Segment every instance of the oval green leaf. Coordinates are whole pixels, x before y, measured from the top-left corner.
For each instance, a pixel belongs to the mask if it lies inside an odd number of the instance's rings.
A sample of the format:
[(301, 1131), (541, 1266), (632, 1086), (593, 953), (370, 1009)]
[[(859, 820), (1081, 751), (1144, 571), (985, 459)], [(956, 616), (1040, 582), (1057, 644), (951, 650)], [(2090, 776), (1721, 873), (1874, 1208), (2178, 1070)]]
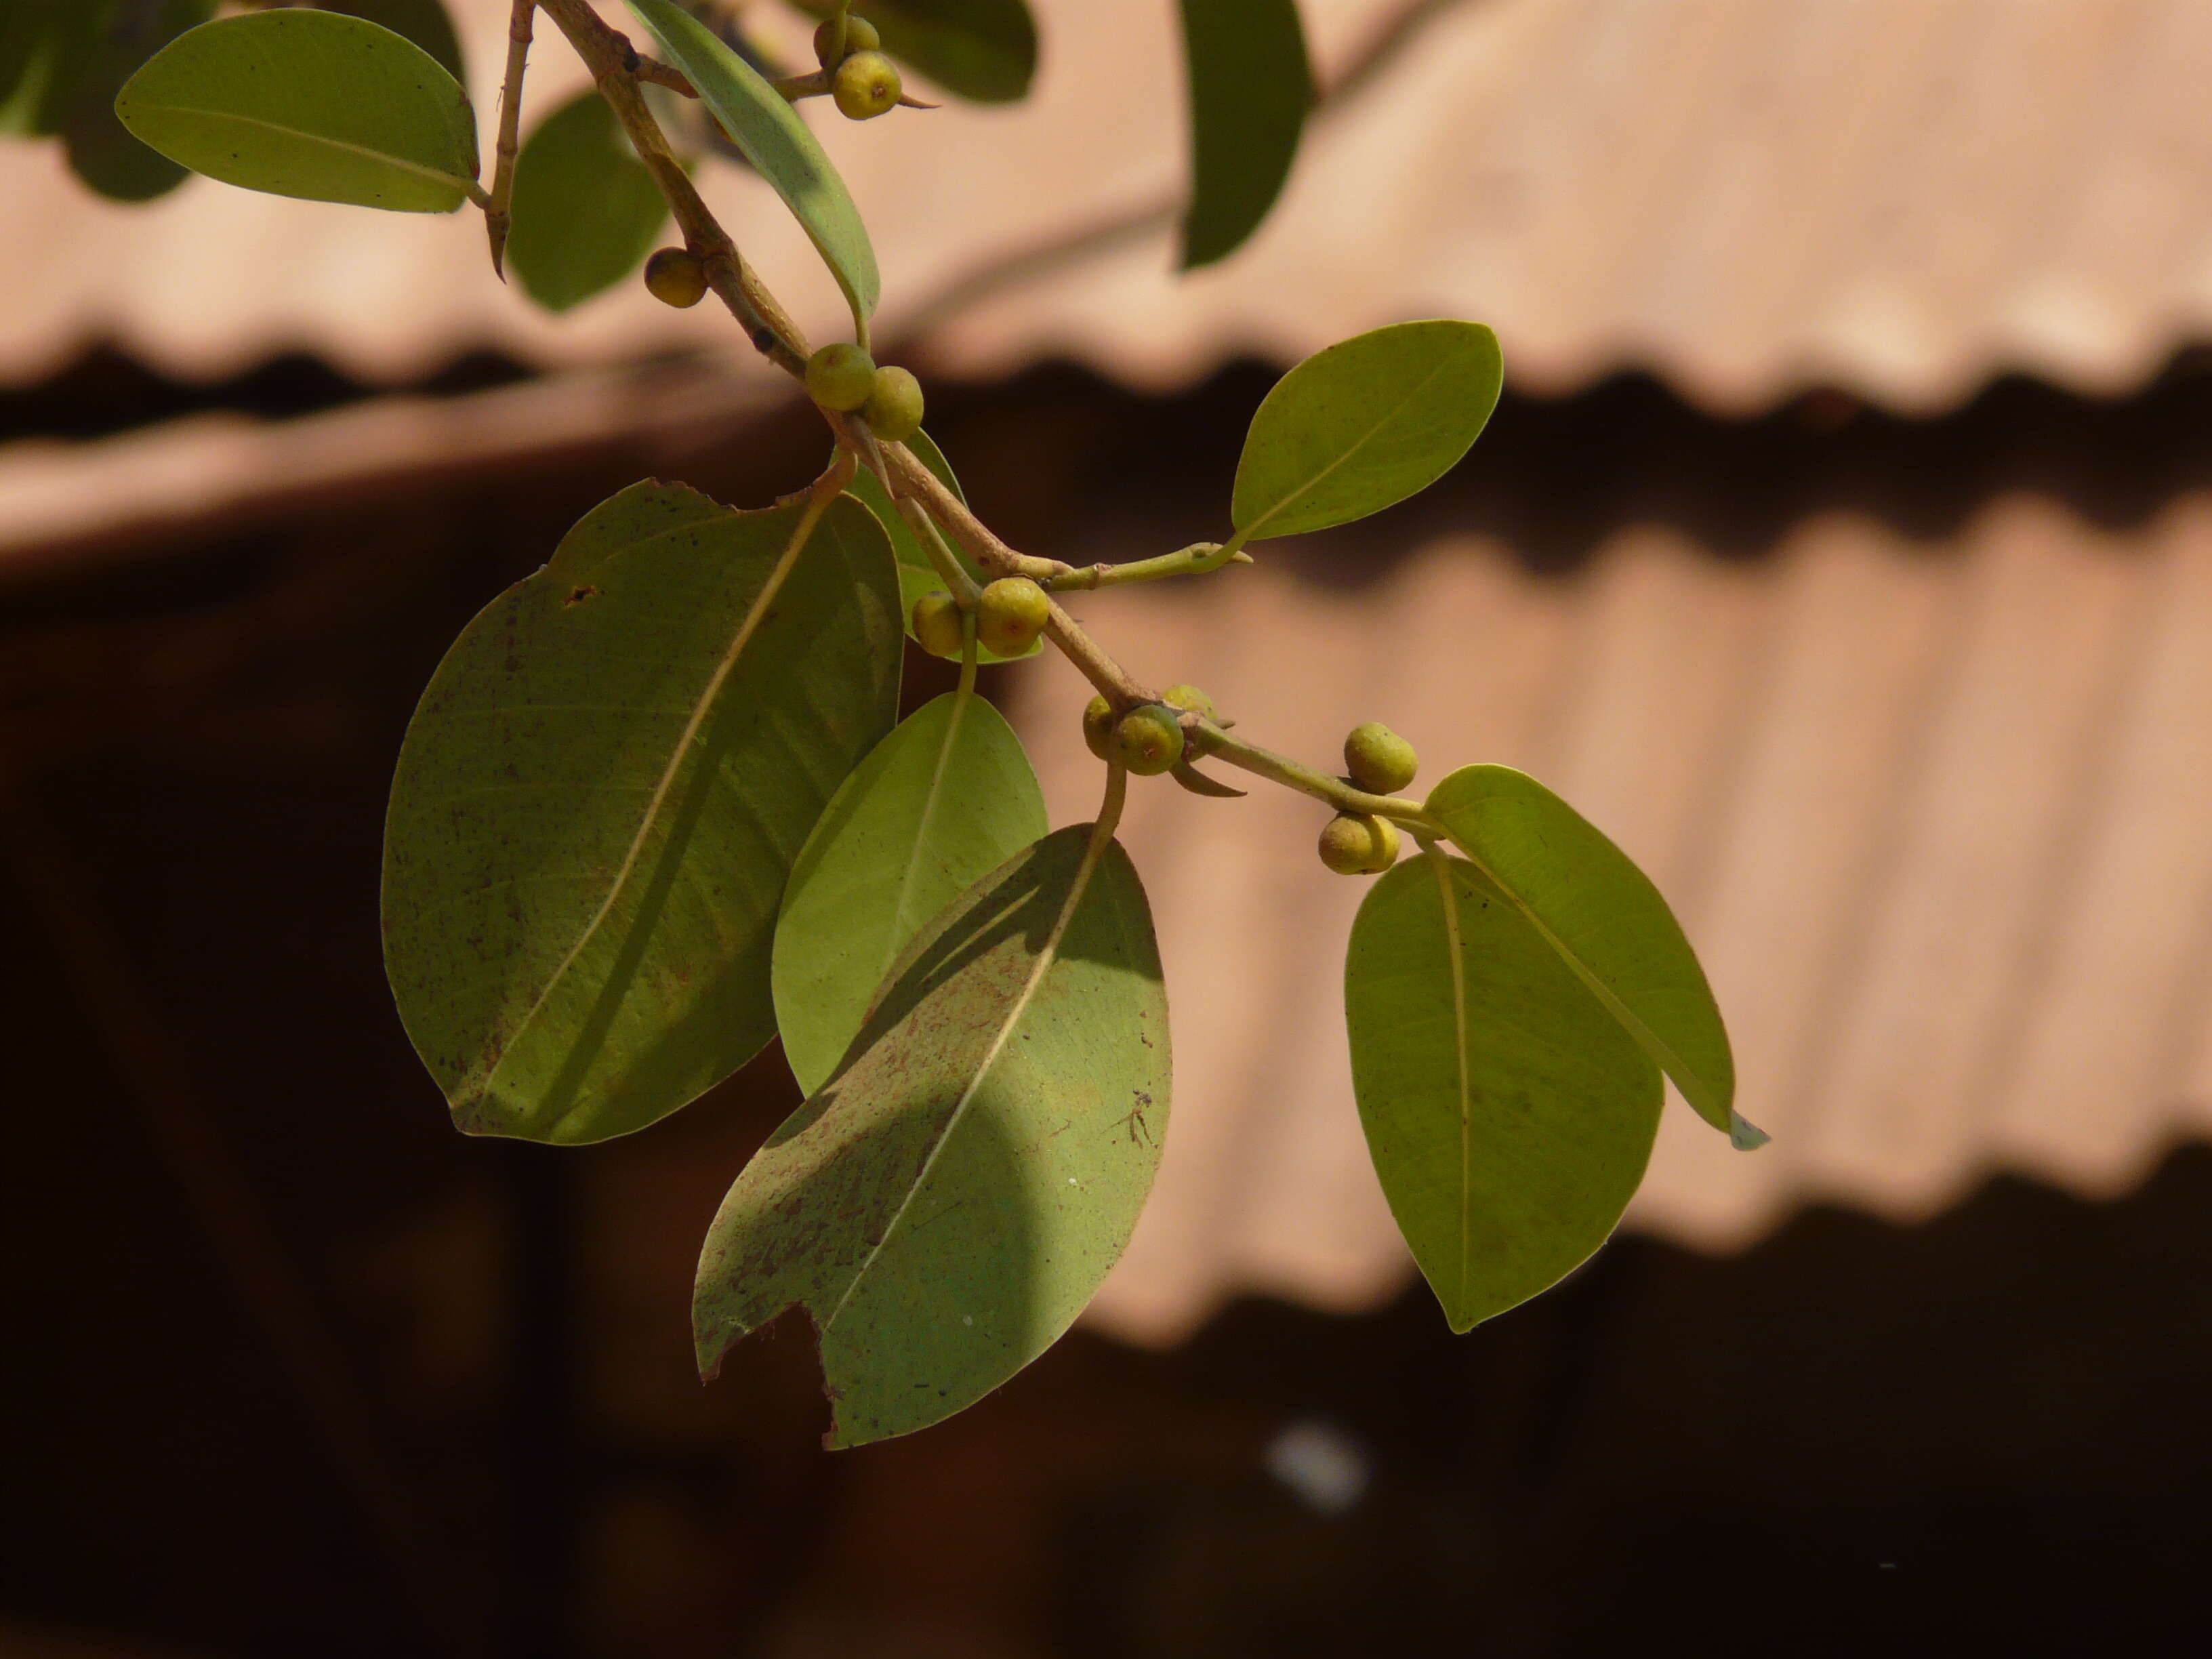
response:
[(852, 308), (857, 332), (863, 334), (879, 299), (879, 276), (868, 234), (844, 184), (813, 135), (789, 102), (707, 27), (670, 0), (628, 0), (631, 9), (654, 37), (670, 62), (681, 70), (746, 157), (789, 207), (827, 264)]
[(317, 0), (317, 9), (364, 19), (393, 31), (421, 47), (465, 87), (467, 80), (465, 61), (454, 27), (442, 0)]
[(586, 91), (548, 116), (533, 131), (516, 160), (512, 206), (513, 223), (505, 257), (526, 295), (550, 311), (562, 313), (611, 287), (636, 269), (652, 250), (669, 210), (659, 188), (623, 136), (610, 106), (595, 91)]
[(1289, 175), (1315, 93), (1296, 0), (1180, 0), (1189, 98), (1193, 196), (1182, 223), (1182, 268), (1187, 270), (1217, 262), (1239, 247), (1266, 218)]
[(834, 1413), (830, 1445), (855, 1445), (920, 1429), (957, 1412), (1009, 1379), (1065, 1332), (1123, 1249), (1152, 1182), (1169, 1109), (1168, 1013), (1148, 908), (1134, 870), (1116, 842), (1089, 859), (1090, 825), (1051, 835), (974, 886), (931, 923), (895, 969), (878, 1008), (834, 1077), (774, 1134), (731, 1188), (708, 1234), (694, 1294), (694, 1328), (702, 1373), (711, 1376), (731, 1345), (796, 1304), (812, 1315)]
[(893, 721), (899, 659), (893, 562), (872, 515), (841, 496), (797, 556), (789, 549), (800, 508), (739, 514), (684, 488), (645, 483), (618, 494), (580, 521), (543, 570), (506, 592), (473, 621), (441, 664), (407, 732), (387, 821), (383, 896), (387, 969), (406, 1029), (465, 1131), (572, 1144), (636, 1130), (679, 1107), (749, 1060), (775, 1032), (769, 972), (774, 925), (787, 873), (826, 803)]
[(1355, 1093), (1371, 1158), (1395, 1218), (1455, 1333), (1508, 1310), (1557, 1282), (1605, 1243), (1641, 1180), (1655, 1139), (1662, 1098), (1659, 1072), (1529, 925), (1465, 862), (1437, 853), (1401, 862), (1373, 885), (1358, 910), (1346, 958), (1346, 1000)]
[[(1038, 47), (1037, 30), (1026, 0), (868, 0), (858, 9), (878, 29), (884, 50), (953, 95), (977, 103), (1013, 102), (1027, 96), (1036, 69)], [(828, 0), (802, 0), (801, 9), (820, 19), (835, 10)]]
[(1432, 789), (1425, 804), (1460, 848), (1516, 907), (1647, 1054), (1668, 1074), (1695, 1111), (1746, 1149), (1763, 1143), (1766, 1136), (1733, 1111), (1735, 1074), (1729, 1036), (1705, 976), (1680, 925), (1654, 884), (1612, 842), (1553, 793), (1523, 773), (1498, 765), (1476, 765), (1454, 771)]
[(115, 112), (131, 134), (181, 166), (225, 182), (273, 194), (407, 211), (444, 212), (456, 210), (474, 191), (478, 157), (473, 114), (460, 83), (420, 47), (377, 24), (332, 13), (286, 9), (220, 19), (180, 35), (132, 76), (116, 101)]
[(786, 890), (775, 942), (772, 983), (785, 1056), (804, 1091), (811, 1094), (830, 1076), (859, 1031), (888, 970), (927, 923), (969, 886), (1047, 834), (1048, 824), (1041, 787), (1018, 738), (995, 707), (971, 691), (940, 695), (900, 724), (844, 781), (803, 848)]
[(182, 183), (187, 171), (148, 147), (124, 128), (115, 113), (114, 102), (122, 86), (157, 50), (213, 15), (213, 0), (143, 0), (127, 5), (111, 0), (72, 0), (64, 9), (76, 14), (66, 27), (83, 32), (57, 42), (64, 54), (54, 62), (57, 77), (46, 91), (44, 118), (62, 137), (71, 168), (86, 186), (113, 200), (135, 203), (155, 199)]
[(1231, 518), (1241, 541), (1254, 541), (1321, 529), (1361, 518), (1400, 501), (1432, 483), (1464, 456), (1490, 417), (1502, 388), (1502, 363), (1496, 337), (1487, 326), (1448, 319), (1388, 325), (1330, 346), (1298, 364), (1273, 388), (1253, 418), (1237, 471)]

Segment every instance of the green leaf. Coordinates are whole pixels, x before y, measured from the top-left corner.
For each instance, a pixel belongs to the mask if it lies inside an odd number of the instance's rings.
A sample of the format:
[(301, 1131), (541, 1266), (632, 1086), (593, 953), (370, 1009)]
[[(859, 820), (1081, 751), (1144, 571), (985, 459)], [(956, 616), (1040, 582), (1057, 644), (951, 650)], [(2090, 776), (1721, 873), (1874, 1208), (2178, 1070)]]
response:
[(796, 557), (789, 549), (799, 507), (740, 514), (680, 486), (642, 483), (604, 502), (570, 532), (545, 568), (506, 592), (472, 622), (441, 665), (407, 732), (387, 820), (384, 906), (387, 969), (408, 1032), (465, 1130), (571, 1144), (636, 1130), (673, 1110), (745, 1062), (775, 1032), (769, 968), (775, 921), (787, 873), (824, 805), (893, 721), (899, 658), (892, 560), (871, 514), (841, 496)]
[[(914, 603), (926, 593), (945, 590), (945, 585), (919, 539), (893, 504), (888, 492), (872, 473), (863, 468), (847, 489), (870, 507), (890, 537), (898, 562), (904, 625), (908, 638), (915, 638), (911, 617)], [(906, 441), (908, 449), (964, 503), (965, 497), (947, 459), (924, 431)], [(978, 646), (978, 662), (988, 665), (1036, 655), (1042, 647), (1041, 638), (1010, 658)], [(960, 565), (980, 585), (988, 580), (973, 559), (956, 544), (948, 543)]]
[(221, 181), (274, 194), (408, 211), (450, 212), (469, 198), (478, 166), (474, 119), (465, 91), (446, 70), (414, 44), (374, 23), (326, 12), (285, 9), (221, 19), (180, 35), (133, 76), (115, 103), (116, 113), (132, 134), (173, 161)]
[(1042, 789), (1018, 738), (993, 705), (970, 691), (940, 695), (900, 724), (844, 781), (803, 848), (784, 895), (772, 958), (775, 1000), (786, 1057), (805, 1092), (817, 1090), (845, 1054), (888, 970), (924, 926), (964, 890), (1048, 832)]
[(1516, 910), (1467, 863), (1437, 853), (1401, 862), (1373, 885), (1356, 918), (1346, 959), (1346, 998), (1355, 1092), (1371, 1156), (1395, 1218), (1456, 1333), (1516, 1305), (1558, 1281), (1605, 1243), (1641, 1180), (1655, 1139), (1663, 1094), (1658, 1071)]
[[(914, 68), (949, 93), (975, 103), (1016, 102), (1028, 94), (1037, 60), (1037, 32), (1026, 0), (866, 0), (855, 9), (878, 27), (884, 52)], [(829, 0), (800, 0), (800, 9), (816, 18), (827, 18), (835, 9)]]
[(147, 148), (122, 127), (113, 112), (114, 99), (125, 82), (152, 53), (213, 13), (213, 0), (14, 0), (0, 9), (0, 133), (61, 136), (71, 167), (87, 186), (115, 200), (137, 202), (153, 199), (181, 182), (185, 171)]
[(1329, 346), (1298, 364), (1270, 391), (1252, 420), (1237, 473), (1231, 514), (1242, 540), (1255, 541), (1321, 529), (1362, 518), (1410, 496), (1436, 481), (1466, 453), (1487, 422), (1502, 389), (1502, 362), (1495, 334), (1486, 325), (1442, 319), (1389, 325)]
[(631, 9), (657, 40), (670, 62), (682, 70), (747, 158), (791, 209), (833, 274), (853, 310), (856, 332), (862, 335), (880, 297), (878, 269), (867, 232), (845, 185), (818, 143), (789, 102), (712, 31), (669, 0), (628, 0)]
[(1498, 765), (1475, 765), (1454, 771), (1433, 787), (1425, 804), (1458, 846), (1519, 910), (1644, 1052), (1670, 1077), (1692, 1109), (1747, 1149), (1764, 1142), (1765, 1136), (1732, 1111), (1735, 1077), (1729, 1040), (1705, 975), (1677, 921), (1653, 884), (1612, 842), (1553, 793), (1523, 773)]
[(1296, 0), (1180, 0), (1190, 103), (1193, 194), (1183, 222), (1182, 270), (1191, 270), (1218, 261), (1239, 247), (1266, 218), (1288, 177), (1315, 94)]
[(528, 296), (551, 312), (563, 313), (622, 280), (649, 255), (668, 212), (665, 198), (620, 130), (611, 109), (595, 91), (586, 91), (538, 124), (517, 157), (507, 259)]
[(731, 1345), (795, 1304), (811, 1313), (834, 1413), (830, 1445), (855, 1445), (927, 1427), (996, 1389), (1057, 1340), (1123, 1249), (1152, 1181), (1169, 1108), (1167, 1009), (1148, 908), (1134, 870), (1117, 842), (1087, 858), (1091, 825), (1049, 836), (970, 889), (927, 928), (894, 971), (881, 1003), (835, 1076), (772, 1136), (729, 1190), (707, 1237), (694, 1293), (694, 1328), (702, 1373), (711, 1376)]
[(318, 9), (357, 17), (380, 25), (409, 40), (440, 63), (464, 87), (467, 80), (465, 61), (454, 27), (442, 0), (317, 0)]

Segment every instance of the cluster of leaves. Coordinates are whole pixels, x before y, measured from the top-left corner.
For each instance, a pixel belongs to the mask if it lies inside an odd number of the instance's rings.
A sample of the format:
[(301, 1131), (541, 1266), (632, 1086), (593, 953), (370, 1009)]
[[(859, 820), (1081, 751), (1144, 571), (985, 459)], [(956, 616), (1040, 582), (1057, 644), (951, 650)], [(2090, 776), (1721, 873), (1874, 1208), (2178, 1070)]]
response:
[[(604, 503), (468, 627), (440, 667), (406, 734), (386, 825), (386, 966), (405, 1026), (464, 1130), (574, 1145), (638, 1130), (692, 1101), (778, 1037), (806, 1101), (735, 1179), (702, 1250), (693, 1321), (704, 1373), (744, 1334), (796, 1305), (816, 1322), (841, 1444), (921, 1428), (995, 1389), (1066, 1329), (1122, 1249), (1150, 1188), (1170, 1108), (1168, 1009), (1144, 888), (1113, 833), (1129, 775), (1164, 774), (1200, 795), (1237, 794), (1194, 763), (1221, 762), (1310, 794), (1334, 810), (1321, 853), (1341, 873), (1376, 874), (1350, 939), (1345, 990), (1358, 1111), (1393, 1213), (1456, 1330), (1551, 1285), (1604, 1241), (1643, 1175), (1668, 1076), (1699, 1114), (1745, 1146), (1726, 1034), (1694, 955), (1657, 890), (1609, 841), (1539, 782), (1500, 766), (1464, 766), (1413, 800), (1412, 748), (1370, 722), (1346, 741), (1346, 776), (1328, 776), (1244, 740), (1194, 686), (1153, 696), (1128, 678), (1056, 604), (1058, 592), (1223, 569), (1256, 543), (1352, 522), (1428, 487), (1474, 442), (1499, 396), (1501, 361), (1490, 330), (1459, 320), (1403, 322), (1328, 347), (1285, 374), (1255, 414), (1227, 503), (1228, 538), (1130, 565), (1077, 569), (1014, 554), (974, 520), (903, 380), (891, 400), (864, 343), (880, 284), (865, 223), (794, 102), (827, 87), (858, 21), (824, 3), (820, 76), (788, 78), (675, 0), (627, 0), (659, 61), (642, 60), (579, 0), (541, 0), (593, 64), (599, 90), (541, 122), (514, 174), (512, 261), (542, 301), (568, 304), (635, 264), (688, 185), (635, 86), (680, 88), (784, 199), (846, 294), (857, 338), (810, 354), (701, 222), (647, 267), (648, 285), (676, 304), (697, 301), (719, 259), (725, 297), (765, 353), (805, 378), (837, 446), (813, 486), (763, 511), (735, 511), (681, 486), (641, 482)], [(119, 88), (121, 125), (168, 162), (262, 191), (417, 211), (507, 204), (480, 184), (475, 113), (440, 56), (390, 28), (331, 9), (264, 11), (182, 33)], [(1308, 92), (1291, 0), (1185, 0), (1200, 180), (1185, 235), (1187, 261), (1218, 257), (1249, 234), (1282, 182)], [(981, 632), (1006, 657), (1052, 640), (1099, 686), (1084, 729), (1108, 766), (1098, 820), (1054, 831), (1021, 742), (975, 687)], [(884, 0), (867, 36), (951, 90), (988, 100), (1020, 94), (1036, 46), (1022, 0)], [(960, 686), (895, 724), (905, 636), (963, 660)], [(891, 109), (893, 80), (871, 88), (860, 113)]]

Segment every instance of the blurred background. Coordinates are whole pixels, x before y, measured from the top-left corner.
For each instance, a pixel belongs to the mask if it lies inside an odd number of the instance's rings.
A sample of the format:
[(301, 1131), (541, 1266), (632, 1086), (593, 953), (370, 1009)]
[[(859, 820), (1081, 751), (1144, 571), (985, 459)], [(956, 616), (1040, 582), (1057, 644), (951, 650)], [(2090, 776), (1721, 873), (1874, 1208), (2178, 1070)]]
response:
[[(406, 1043), (381, 981), (376, 903), (383, 795), (410, 708), (453, 634), (599, 498), (648, 473), (753, 505), (811, 476), (820, 428), (713, 308), (672, 313), (630, 285), (556, 319), (490, 277), (476, 218), (374, 215), (191, 183), (137, 207), (88, 195), (51, 142), (0, 146), (0, 1654), (651, 1656), (1601, 1655), (1680, 1641), (1717, 1654), (2139, 1650), (2199, 1626), (2212, 1504), (2212, 4), (2171, 0), (1301, 0), (1324, 96), (1284, 203), (1246, 252), (1186, 281), (1170, 274), (1185, 139), (1168, 0), (1035, 0), (1045, 47), (1029, 104), (818, 126), (875, 229), (887, 290), (879, 338), (930, 386), (932, 425), (985, 520), (1028, 551), (1084, 562), (1218, 536), (1244, 421), (1284, 367), (1349, 332), (1413, 315), (1468, 315), (1498, 330), (1509, 392), (1470, 459), (1419, 501), (1198, 582), (1087, 595), (1078, 608), (1144, 679), (1196, 681), (1270, 744), (1324, 763), (1356, 720), (1385, 719), (1443, 770), (1496, 759), (1545, 777), (1654, 872), (1711, 970), (1765, 1150), (1738, 1156), (1675, 1103), (1623, 1234), (1558, 1291), (1455, 1340), (1410, 1269), (1368, 1170), (1350, 1097), (1338, 975), (1359, 887), (1315, 867), (1319, 808), (1273, 790), (1233, 805), (1141, 790), (1124, 830), (1153, 899), (1176, 1018), (1176, 1103), (1159, 1185), (1130, 1253), (1077, 1331), (993, 1399), (922, 1436), (833, 1456), (805, 1324), (755, 1339), (702, 1389), (685, 1328), (692, 1256), (722, 1188), (796, 1097), (776, 1052), (650, 1132), (581, 1152), (461, 1139)], [(1059, 823), (1091, 810), (1076, 676), (1044, 658), (984, 679), (1031, 743)], [(839, 303), (800, 237), (754, 179), (716, 167), (707, 193), (817, 337)], [(453, 0), (479, 109), (494, 107), (506, 0)], [(585, 76), (542, 24), (528, 102), (549, 109)], [(945, 665), (909, 656), (909, 704), (949, 684)]]

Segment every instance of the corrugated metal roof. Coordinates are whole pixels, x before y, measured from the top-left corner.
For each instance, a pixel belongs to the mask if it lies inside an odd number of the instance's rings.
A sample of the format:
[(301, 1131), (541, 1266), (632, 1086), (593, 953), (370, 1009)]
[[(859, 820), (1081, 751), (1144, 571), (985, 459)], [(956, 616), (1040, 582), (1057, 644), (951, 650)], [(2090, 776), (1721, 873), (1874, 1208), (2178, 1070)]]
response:
[[(1061, 352), (1148, 386), (1183, 381), (1240, 350), (1288, 360), (1376, 321), (1447, 311), (1493, 321), (1524, 389), (1566, 390), (1625, 365), (1651, 367), (1702, 404), (1740, 410), (1823, 381), (1911, 410), (1946, 405), (2008, 368), (2101, 394), (2138, 385), (2182, 341), (2212, 334), (2212, 125), (2201, 118), (2201, 89), (2212, 66), (2212, 9), (2199, 0), (1470, 0), (1442, 9), (1387, 72), (1319, 123), (1279, 214), (1244, 255), (1189, 280), (1172, 277), (1166, 222), (937, 327), (931, 349), (945, 368), (985, 374)], [(0, 198), (11, 234), (0, 242), (0, 379), (33, 380), (100, 336), (181, 374), (216, 374), (298, 345), (374, 380), (405, 380), (470, 347), (494, 344), (541, 364), (602, 362), (671, 343), (732, 343), (726, 319), (664, 310), (632, 289), (553, 320), (489, 280), (474, 214), (429, 220), (283, 201), (196, 181), (161, 204), (131, 210), (91, 201), (64, 175), (51, 147), (0, 146)], [(888, 333), (994, 262), (1175, 200), (1183, 142), (1170, 7), (1041, 0), (1047, 52), (1031, 105), (819, 125), (874, 227), (886, 274)], [(799, 235), (756, 182), (717, 167), (710, 185), (751, 255), (816, 329), (834, 327), (836, 300)], [(1303, 0), (1325, 79), (1358, 56), (1403, 0)], [(506, 0), (457, 0), (487, 110)], [(540, 40), (530, 103), (543, 111), (581, 78), (563, 43)]]
[[(2042, 495), (2002, 496), (1943, 539), (1915, 539), (1863, 515), (1806, 518), (1759, 561), (1722, 560), (1691, 535), (1645, 524), (1619, 531), (1570, 577), (1540, 576), (1505, 542), (1462, 535), (1432, 540), (1351, 599), (1278, 554), (1202, 580), (1072, 596), (1140, 678), (1200, 683), (1261, 741), (1325, 765), (1357, 719), (1385, 719), (1419, 746), (1428, 782), (1468, 759), (1519, 764), (1555, 786), (1653, 872), (1707, 963), (1737, 1046), (1743, 1109), (1776, 1139), (1745, 1156), (1674, 1106), (1631, 1224), (1715, 1250), (1748, 1244), (1802, 1204), (1831, 1199), (1901, 1218), (1928, 1215), (1994, 1169), (2021, 1170), (2089, 1196), (2124, 1190), (2172, 1140), (2212, 1129), (2212, 495), (2185, 494), (2138, 528), (2101, 530)], [(1350, 1092), (1340, 986), (1342, 945), (1365, 884), (1326, 876), (1311, 851), (1322, 809), (1270, 787), (1238, 803), (1203, 802), (1158, 782), (1134, 789), (1124, 831), (1158, 916), (1174, 1010), (1176, 1089), (1162, 1176), (1133, 1247), (1091, 1316), (1133, 1340), (1172, 1341), (1241, 1290), (1350, 1309), (1395, 1293), (1411, 1272), (1370, 1171)], [(617, 436), (728, 430), (750, 401), (729, 378), (680, 367), (526, 385), (452, 400), (392, 399), (267, 427), (206, 416), (87, 445), (0, 450), (0, 568), (22, 577), (63, 552), (76, 562), (280, 515), (295, 494), (344, 500), (428, 471), (507, 464)], [(1090, 817), (1100, 777), (1074, 728), (1088, 688), (1051, 653), (1007, 681), (1059, 823)], [(1087, 560), (1158, 551), (1133, 525), (1067, 550)]]
[[(1902, 1219), (1928, 1216), (1995, 1169), (2020, 1170), (2086, 1195), (2123, 1191), (2176, 1139), (2212, 1127), (2212, 499), (2191, 498), (2140, 533), (2104, 534), (2045, 501), (2021, 496), (1989, 507), (1949, 546), (1915, 544), (1860, 518), (1807, 522), (1770, 561), (1724, 564), (1662, 530), (1625, 532), (1575, 579), (1534, 578), (1498, 544), (1437, 542), (1357, 605), (1267, 566), (1189, 586), (1090, 597), (1113, 638), (1142, 641), (1137, 670), (1191, 678), (1271, 744), (1326, 764), (1353, 719), (1382, 717), (1417, 743), (1431, 781), (1460, 760), (1520, 764), (1553, 784), (1653, 872), (1703, 954), (1737, 1044), (1743, 1110), (1776, 1139), (1745, 1156), (1673, 1103), (1630, 1224), (1716, 1250), (1744, 1246), (1804, 1203), (1831, 1199)], [(1365, 884), (1323, 876), (1310, 850), (1322, 809), (1273, 788), (1228, 806), (1154, 787), (1134, 793), (1123, 833), (1152, 896), (1176, 1015), (1176, 1095), (1157, 1193), (1092, 1318), (1139, 1341), (1176, 1340), (1231, 1294), (1251, 1289), (1348, 1309), (1394, 1294), (1411, 1272), (1369, 1167), (1352, 1101), (1341, 1010), (1341, 948)], [(1037, 753), (1056, 822), (1091, 811), (1097, 771), (1069, 729), (1080, 690), (1057, 658), (1027, 681), (1017, 719)]]

